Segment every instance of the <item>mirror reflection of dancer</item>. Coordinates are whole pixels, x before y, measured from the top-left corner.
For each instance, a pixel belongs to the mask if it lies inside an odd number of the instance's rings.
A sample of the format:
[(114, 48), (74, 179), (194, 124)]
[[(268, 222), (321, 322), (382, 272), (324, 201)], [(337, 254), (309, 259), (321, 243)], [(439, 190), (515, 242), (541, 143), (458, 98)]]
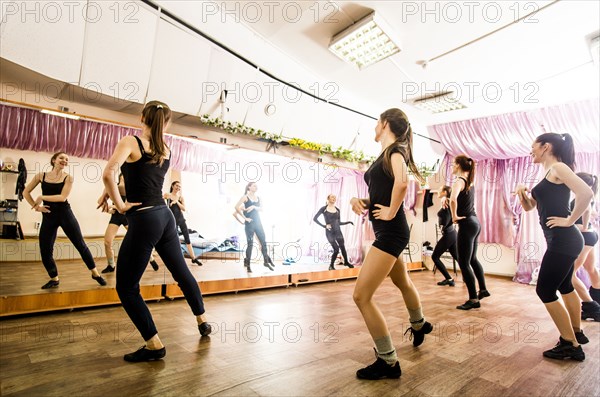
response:
[[(124, 238), (117, 261), (116, 278), (116, 288), (123, 307), (147, 344), (135, 352), (123, 355), (125, 360), (131, 362), (138, 362), (162, 359), (166, 355), (166, 350), (160, 339), (151, 314), (140, 293), (139, 283), (154, 247), (182, 291), (197, 320), (199, 332), (203, 337), (211, 333), (211, 327), (204, 318), (205, 308), (200, 290), (183, 257), (173, 215), (165, 204), (162, 194), (162, 188), (171, 157), (171, 153), (164, 140), (164, 130), (168, 127), (171, 117), (171, 111), (167, 105), (158, 101), (151, 101), (146, 104), (142, 112), (142, 137), (126, 136), (119, 141), (103, 173), (103, 181), (107, 192), (118, 211), (127, 214), (129, 228)], [(127, 189), (127, 201), (123, 202), (119, 193), (115, 179), (118, 172), (121, 167)]]
[[(122, 225), (126, 230), (128, 227), (127, 219), (125, 215), (118, 212), (115, 208), (111, 208), (105, 199), (106, 195), (106, 190), (104, 190), (98, 201), (98, 208), (102, 208), (103, 212), (111, 213), (111, 217), (107, 226), (104, 236), (104, 243), (107, 262), (107, 267), (100, 272), (104, 274), (116, 271), (115, 270), (113, 243), (119, 228)], [(123, 176), (122, 173), (119, 177), (118, 187), (122, 200), (126, 202), (126, 196)], [(152, 254), (150, 257), (150, 264), (155, 272), (158, 270), (159, 266)]]
[(175, 181), (171, 183), (170, 192), (164, 195), (163, 198), (167, 200), (167, 204), (175, 217), (176, 227), (180, 228), (184, 237), (184, 241), (187, 247), (188, 253), (192, 262), (202, 267), (199, 257), (196, 257), (191, 242), (187, 225), (183, 213), (186, 209), (185, 205), (185, 201), (181, 193), (181, 185), (179, 181)]
[(245, 232), (247, 239), (247, 246), (245, 255), (244, 264), (248, 272), (252, 272), (250, 264), (253, 246), (254, 237), (255, 233), (260, 243), (261, 252), (263, 256), (264, 266), (273, 271), (275, 266), (272, 260), (268, 255), (265, 234), (261, 221), (259, 211), (262, 209), (260, 199), (256, 194), (258, 188), (255, 182), (249, 182), (246, 187), (244, 194), (237, 203), (233, 214), (236, 220), (245, 226)]
[(401, 371), (396, 352), (389, 330), (383, 315), (373, 300), (374, 293), (388, 275), (401, 292), (403, 299), (408, 310), (411, 326), (406, 332), (411, 332), (414, 347), (423, 343), (426, 334), (432, 332), (433, 326), (425, 320), (418, 292), (408, 275), (405, 264), (399, 256), (409, 243), (410, 233), (403, 206), (408, 184), (408, 168), (418, 179), (422, 179), (414, 162), (412, 151), (412, 131), (407, 116), (400, 109), (390, 109), (381, 114), (375, 129), (375, 141), (381, 143), (382, 153), (365, 173), (365, 180), (368, 186), (369, 198), (352, 198), (351, 203), (353, 211), (361, 216), (367, 209), (376, 239), (365, 257), (356, 282), (353, 298), (363, 317), (376, 347), (376, 362), (356, 372), (357, 378), (375, 380), (386, 378), (400, 378)]
[[(590, 204), (593, 194), (588, 185), (573, 172), (575, 155), (573, 141), (569, 134), (546, 133), (537, 137), (532, 146), (531, 154), (533, 163), (543, 165), (546, 172), (545, 176), (531, 191), (531, 196), (526, 195), (528, 190), (523, 184), (516, 187), (515, 192), (524, 210), (529, 211), (537, 207), (541, 226), (547, 243), (547, 249), (542, 259), (536, 287), (536, 292), (548, 311), (560, 334), (559, 341), (554, 348), (543, 352), (544, 357), (556, 359), (572, 359), (580, 362), (586, 358), (580, 345), (590, 342), (581, 329), (581, 309), (580, 300), (572, 284), (572, 278), (575, 261), (583, 248), (584, 242), (580, 231), (573, 224), (583, 214)], [(569, 202), (571, 191), (575, 196), (575, 205), (573, 211), (569, 212)], [(564, 304), (557, 297), (557, 290), (561, 293)]]
[[(590, 221), (593, 209), (593, 201), (585, 211), (583, 215), (575, 222), (575, 226), (581, 231), (584, 241), (584, 246), (574, 265), (574, 269), (572, 279), (573, 285), (582, 301), (582, 319), (586, 319), (591, 318), (595, 321), (600, 322), (600, 285), (600, 278), (598, 270), (595, 266), (595, 260), (594, 247), (598, 241), (598, 233), (592, 229)], [(594, 175), (582, 172), (575, 174), (579, 177), (591, 188), (595, 198), (598, 190), (598, 178)], [(578, 270), (583, 265), (590, 277), (591, 285), (589, 291), (576, 274)], [(571, 211), (574, 209), (575, 201), (570, 202)]]
[(447, 285), (453, 287), (455, 286), (455, 282), (448, 272), (445, 266), (440, 259), (441, 255), (448, 251), (454, 260), (458, 262), (457, 245), (457, 233), (454, 226), (448, 200), (452, 190), (450, 186), (444, 186), (438, 191), (438, 196), (442, 201), (441, 207), (437, 214), (438, 218), (438, 224), (441, 230), (442, 236), (437, 243), (432, 254), (432, 260), (437, 268), (444, 277), (445, 279), (436, 284), (442, 286)]
[[(355, 267), (349, 262), (346, 250), (343, 235), (341, 231), (340, 226), (348, 224), (354, 225), (352, 221), (340, 222), (340, 210), (335, 206), (336, 196), (332, 194), (327, 196), (327, 205), (322, 207), (313, 218), (313, 221), (326, 229), (326, 237), (333, 249), (330, 265), (328, 270), (335, 270), (334, 264), (340, 251), (344, 259), (344, 266), (351, 268)], [(320, 215), (323, 215), (326, 224), (322, 224), (318, 219)]]
[[(58, 228), (61, 227), (68, 238), (78, 251), (87, 267), (91, 272), (92, 278), (99, 284), (105, 287), (107, 283), (97, 270), (93, 257), (83, 238), (80, 227), (67, 200), (73, 185), (73, 178), (63, 170), (68, 166), (68, 156), (63, 151), (53, 154), (50, 161), (53, 168), (50, 172), (37, 173), (23, 191), (23, 196), (36, 212), (42, 212), (42, 221), (39, 233), (39, 243), (42, 262), (48, 274), (51, 279), (40, 288), (44, 289), (55, 288), (59, 286), (58, 270), (53, 257), (53, 250), (56, 239)], [(39, 183), (43, 193), (34, 200), (30, 193)]]
[[(478, 238), (481, 230), (481, 226), (475, 212), (473, 183), (475, 175), (475, 169), (476, 165), (474, 160), (463, 155), (459, 155), (454, 158), (453, 173), (457, 178), (452, 187), (450, 202), (453, 222), (459, 225), (457, 240), (458, 261), (462, 276), (468, 290), (469, 298), (464, 304), (455, 307), (460, 310), (468, 310), (481, 307), (480, 300), (491, 295), (486, 288), (484, 270), (477, 258)], [(479, 292), (477, 292), (475, 278), (479, 286)]]

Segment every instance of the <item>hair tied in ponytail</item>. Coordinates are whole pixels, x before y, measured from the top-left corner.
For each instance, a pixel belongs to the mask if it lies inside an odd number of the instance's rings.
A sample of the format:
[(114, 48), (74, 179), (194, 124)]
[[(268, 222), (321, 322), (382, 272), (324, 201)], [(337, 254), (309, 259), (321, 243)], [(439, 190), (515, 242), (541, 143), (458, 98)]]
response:
[(564, 142), (565, 140), (565, 135), (567, 134), (561, 134), (561, 138)]
[(157, 109), (163, 109), (163, 105), (161, 104), (157, 104), (155, 105)]

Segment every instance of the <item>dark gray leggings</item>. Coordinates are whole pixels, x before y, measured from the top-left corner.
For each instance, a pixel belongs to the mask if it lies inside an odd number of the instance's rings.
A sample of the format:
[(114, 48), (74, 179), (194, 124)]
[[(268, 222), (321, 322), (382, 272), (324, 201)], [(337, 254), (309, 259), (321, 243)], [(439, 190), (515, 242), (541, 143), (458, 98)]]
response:
[(475, 281), (476, 276), (480, 290), (486, 290), (484, 272), (482, 266), (478, 260), (476, 255), (478, 246), (478, 239), (481, 229), (477, 216), (469, 216), (459, 222), (459, 229), (457, 239), (458, 260), (463, 279), (468, 289), (469, 299), (477, 299), (477, 293)]
[(54, 248), (54, 244), (56, 240), (58, 227), (61, 227), (66, 235), (78, 251), (82, 258), (88, 269), (93, 270), (96, 266), (93, 257), (83, 238), (79, 225), (68, 203), (63, 205), (51, 205), (50, 213), (43, 213), (43, 217), (39, 235), (39, 242), (41, 258), (44, 266), (49, 276), (53, 278), (58, 276), (58, 271), (53, 256)]
[(265, 233), (261, 223), (255, 219), (252, 220), (254, 221), (245, 223), (245, 232), (247, 240), (246, 255), (246, 260), (251, 260), (252, 253), (254, 240), (254, 235), (255, 233), (259, 241), (264, 263), (270, 263), (271, 259), (268, 254)]
[(441, 255), (442, 255), (447, 251), (451, 254), (452, 258), (458, 262), (457, 245), (457, 232), (453, 230), (444, 233), (437, 243), (432, 254), (432, 260), (437, 268), (442, 274), (446, 280), (452, 279), (445, 266), (440, 259)]
[(191, 273), (184, 259), (172, 212), (165, 206), (161, 206), (135, 212), (127, 215), (129, 226), (118, 254), (116, 278), (117, 282), (116, 287), (119, 297), (125, 310), (138, 330), (146, 341), (153, 337), (157, 332), (152, 316), (140, 293), (140, 287), (139, 282), (146, 268), (154, 247), (183, 293), (194, 315), (198, 316), (205, 312), (202, 296), (197, 282)]

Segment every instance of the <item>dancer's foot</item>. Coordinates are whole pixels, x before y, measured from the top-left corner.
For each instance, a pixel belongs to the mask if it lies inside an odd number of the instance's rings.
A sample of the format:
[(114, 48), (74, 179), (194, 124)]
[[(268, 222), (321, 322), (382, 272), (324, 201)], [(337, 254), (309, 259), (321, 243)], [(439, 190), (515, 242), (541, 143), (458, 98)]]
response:
[(492, 295), (486, 290), (480, 290), (478, 294), (478, 299), (480, 300), (486, 297), (490, 297)]
[(479, 301), (474, 301), (468, 300), (463, 304), (456, 307), (457, 309), (462, 310), (469, 310), (475, 308), (480, 308), (481, 306)]
[(202, 323), (198, 325), (199, 333), (200, 331), (201, 336), (207, 336), (212, 332), (212, 328), (210, 324), (207, 322), (202, 322)]
[(56, 288), (59, 286), (59, 280), (49, 280), (48, 282), (41, 287), (41, 289), (45, 289)]
[(559, 341), (554, 348), (543, 352), (543, 356), (549, 358), (562, 360), (566, 359), (570, 359), (578, 361), (585, 361), (585, 354), (580, 346), (574, 347), (572, 342), (566, 340), (559, 336)]
[(329, 268), (327, 269), (330, 270), (335, 270), (335, 268), (333, 264), (330, 264)]
[(159, 267), (158, 263), (154, 260), (150, 261), (150, 264), (154, 271), (158, 271)]
[(96, 276), (92, 275), (92, 277), (98, 284), (102, 286), (106, 286), (107, 284), (106, 280), (101, 276)]
[(342, 265), (349, 267), (347, 268), (354, 268), (354, 265), (350, 264), (352, 263), (346, 262)]
[(357, 378), (361, 379), (372, 380), (378, 380), (386, 378), (393, 379), (398, 379), (401, 375), (401, 370), (400, 365), (398, 361), (393, 365), (388, 364), (386, 361), (379, 357), (377, 357), (376, 361), (372, 364), (364, 368), (359, 369), (356, 373)]
[(426, 334), (430, 334), (433, 329), (433, 325), (426, 321), (425, 322), (420, 330), (415, 330), (412, 326), (407, 329), (404, 334), (410, 332), (409, 340), (413, 339), (413, 346), (416, 347), (420, 346), (423, 342)]
[(107, 265), (107, 267), (100, 272), (103, 274), (110, 273), (115, 271), (115, 266)]
[(154, 350), (145, 348), (147, 346), (143, 346), (136, 351), (132, 353), (126, 354), (124, 356), (124, 360), (130, 362), (141, 362), (159, 360), (166, 356), (166, 348), (164, 347), (160, 349)]
[(445, 279), (445, 280), (438, 282), (437, 285), (443, 286), (447, 285), (453, 287), (455, 286), (455, 281), (452, 279)]

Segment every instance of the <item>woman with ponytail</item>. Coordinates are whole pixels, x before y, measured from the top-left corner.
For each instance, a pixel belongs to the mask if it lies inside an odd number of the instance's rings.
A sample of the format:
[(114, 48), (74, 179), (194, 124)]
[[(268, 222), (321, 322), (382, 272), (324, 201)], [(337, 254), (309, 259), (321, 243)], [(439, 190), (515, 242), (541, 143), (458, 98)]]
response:
[[(117, 261), (116, 288), (123, 307), (147, 344), (136, 351), (125, 355), (124, 360), (131, 362), (138, 362), (162, 359), (166, 355), (166, 350), (159, 337), (150, 312), (141, 295), (139, 283), (154, 247), (181, 289), (196, 318), (199, 331), (202, 336), (210, 334), (211, 326), (205, 320), (205, 311), (201, 292), (183, 257), (173, 215), (163, 200), (162, 191), (165, 175), (169, 167), (171, 153), (164, 141), (164, 132), (170, 123), (171, 111), (167, 105), (156, 100), (146, 103), (142, 113), (142, 136), (126, 136), (119, 141), (103, 173), (103, 180), (107, 194), (103, 200), (110, 198), (118, 211), (126, 214), (129, 227), (123, 241)], [(126, 200), (124, 203), (116, 185), (120, 167), (128, 190)]]
[[(598, 235), (596, 231), (591, 228), (591, 216), (593, 211), (594, 201), (590, 205), (585, 211), (583, 215), (575, 222), (575, 226), (581, 231), (584, 241), (584, 246), (582, 251), (575, 261), (572, 281), (574, 287), (582, 301), (582, 313), (581, 317), (583, 320), (590, 318), (600, 323), (600, 276), (598, 270), (595, 266), (595, 260), (594, 247), (598, 241)], [(598, 188), (598, 181), (597, 176), (582, 172), (575, 174), (579, 177), (591, 188), (595, 198)], [(583, 265), (589, 275), (591, 283), (589, 291), (577, 275), (577, 271)], [(574, 209), (575, 201), (573, 200), (570, 205), (571, 212)]]
[(375, 141), (382, 145), (382, 153), (364, 174), (369, 194), (369, 198), (352, 198), (351, 203), (353, 211), (359, 215), (368, 212), (376, 238), (364, 260), (356, 282), (353, 298), (363, 317), (375, 345), (376, 362), (356, 372), (357, 378), (375, 380), (386, 378), (397, 378), (401, 376), (401, 369), (391, 335), (383, 315), (373, 300), (373, 295), (388, 275), (400, 290), (409, 315), (411, 326), (405, 331), (409, 333), (415, 347), (422, 344), (426, 335), (432, 331), (433, 327), (424, 317), (418, 291), (410, 279), (400, 255), (409, 242), (410, 233), (403, 206), (408, 184), (408, 172), (412, 173), (418, 180), (423, 180), (414, 161), (412, 153), (412, 130), (407, 117), (401, 110), (393, 108), (382, 113), (375, 128)]
[[(460, 310), (468, 310), (481, 307), (480, 300), (491, 295), (486, 288), (484, 270), (477, 258), (478, 238), (481, 230), (481, 226), (476, 214), (474, 206), (474, 195), (473, 186), (476, 165), (474, 160), (464, 155), (455, 156), (453, 167), (453, 173), (457, 178), (453, 185), (450, 200), (450, 208), (453, 222), (458, 224), (457, 245), (458, 261), (462, 276), (468, 290), (469, 300), (456, 308)], [(475, 277), (479, 286), (479, 293), (476, 289)]]
[[(580, 231), (574, 224), (590, 205), (593, 194), (589, 186), (574, 173), (574, 148), (571, 136), (567, 134), (546, 133), (537, 137), (532, 146), (531, 154), (533, 163), (543, 165), (546, 172), (544, 178), (531, 191), (531, 195), (527, 195), (528, 189), (522, 185), (517, 186), (515, 193), (520, 200), (524, 210), (529, 211), (537, 207), (541, 225), (547, 244), (547, 250), (542, 259), (536, 288), (536, 292), (548, 311), (560, 334), (559, 341), (554, 348), (543, 352), (543, 356), (555, 359), (572, 359), (580, 362), (586, 358), (580, 345), (589, 341), (581, 329), (581, 311), (580, 300), (572, 284), (572, 278), (575, 261), (583, 249), (584, 241)], [(575, 203), (572, 211), (568, 210), (571, 191), (575, 196)], [(564, 304), (557, 297), (557, 290), (561, 293)]]
[[(344, 260), (344, 266), (351, 268), (355, 267), (349, 262), (345, 246), (344, 238), (340, 226), (348, 224), (354, 225), (352, 221), (340, 222), (340, 210), (335, 205), (336, 201), (336, 197), (333, 193), (327, 196), (326, 206), (321, 207), (313, 218), (313, 221), (326, 229), (326, 237), (333, 250), (330, 263), (328, 270), (335, 270), (334, 264), (340, 251)], [(322, 214), (325, 221), (325, 225), (318, 220)]]

